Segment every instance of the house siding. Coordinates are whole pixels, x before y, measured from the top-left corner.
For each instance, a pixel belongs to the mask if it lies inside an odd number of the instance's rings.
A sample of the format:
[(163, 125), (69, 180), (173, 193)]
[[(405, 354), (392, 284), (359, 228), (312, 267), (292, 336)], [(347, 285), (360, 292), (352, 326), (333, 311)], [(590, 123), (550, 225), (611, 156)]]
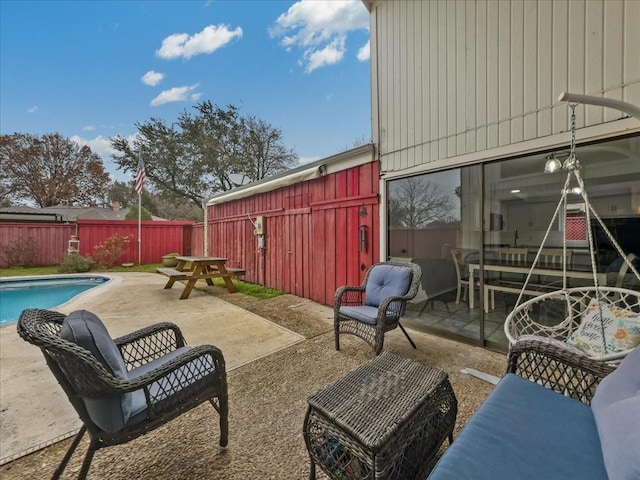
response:
[[(517, 154), (528, 142), (566, 132), (568, 128), (568, 106), (556, 99), (562, 91), (598, 96), (640, 104), (640, 3), (636, 0), (619, 0), (404, 1), (375, 1), (371, 8), (372, 111), (374, 143), (378, 145), (382, 172), (399, 172), (437, 161), (445, 161), (476, 153), (475, 160), (491, 156), (492, 149)], [(576, 109), (578, 129), (606, 124), (604, 131), (612, 135), (629, 129), (622, 113), (614, 109), (588, 105)]]

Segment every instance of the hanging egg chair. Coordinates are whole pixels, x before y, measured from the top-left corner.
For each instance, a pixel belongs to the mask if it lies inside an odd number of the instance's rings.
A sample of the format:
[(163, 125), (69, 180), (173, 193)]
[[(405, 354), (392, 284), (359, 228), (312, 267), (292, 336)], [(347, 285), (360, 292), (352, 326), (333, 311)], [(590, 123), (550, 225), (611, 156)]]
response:
[[(504, 330), (511, 346), (522, 336), (531, 335), (546, 337), (566, 348), (604, 362), (617, 363), (640, 343), (640, 275), (634, 264), (635, 254), (626, 255), (590, 203), (581, 174), (581, 167), (575, 153), (575, 104), (571, 104), (571, 148), (568, 158), (562, 163), (550, 164), (551, 170), (561, 168), (568, 170), (561, 197), (542, 242), (520, 292), (514, 308), (505, 319)], [(569, 288), (567, 277), (567, 195), (580, 195), (586, 207), (582, 224), (586, 227), (593, 280), (593, 285)], [(537, 288), (530, 285), (530, 280), (550, 232), (561, 211), (565, 225), (563, 239), (563, 270), (562, 283), (556, 291), (541, 290), (541, 294), (523, 302), (525, 297)], [(617, 278), (609, 283), (598, 271), (591, 225), (592, 219), (598, 222), (606, 236), (617, 252), (621, 260)], [(623, 280), (630, 275), (636, 276), (638, 290), (624, 288)]]

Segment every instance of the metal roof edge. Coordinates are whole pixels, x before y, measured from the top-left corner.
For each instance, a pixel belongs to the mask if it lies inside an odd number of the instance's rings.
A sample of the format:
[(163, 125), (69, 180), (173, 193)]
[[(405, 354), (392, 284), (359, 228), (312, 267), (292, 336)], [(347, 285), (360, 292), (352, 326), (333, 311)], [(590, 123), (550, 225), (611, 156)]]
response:
[[(230, 197), (229, 201), (234, 198), (239, 198), (238, 194), (243, 191), (248, 189), (255, 190), (262, 185), (268, 183), (272, 184), (270, 190), (279, 188), (288, 184), (287, 178), (300, 176), (304, 179), (304, 173), (316, 169), (324, 169), (324, 173), (333, 173), (353, 167), (361, 164), (368, 163), (374, 160), (374, 145), (369, 143), (331, 156), (302, 165), (290, 170), (232, 189), (209, 198), (206, 203), (209, 206), (214, 204), (225, 203), (225, 197)], [(365, 153), (371, 153), (371, 156), (365, 157)], [(338, 166), (341, 162), (345, 165)], [(363, 156), (359, 160), (357, 156)]]

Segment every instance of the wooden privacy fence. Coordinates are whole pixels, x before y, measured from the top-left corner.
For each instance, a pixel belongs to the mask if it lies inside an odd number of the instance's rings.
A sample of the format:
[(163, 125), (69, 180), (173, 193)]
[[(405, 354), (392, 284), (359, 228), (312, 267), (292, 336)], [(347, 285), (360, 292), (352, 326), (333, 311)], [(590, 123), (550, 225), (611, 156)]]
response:
[(399, 256), (431, 258), (451, 258), (449, 253), (450, 249), (458, 245), (458, 239), (460, 227), (457, 223), (453, 226), (439, 225), (435, 227), (419, 229), (397, 229), (389, 231), (389, 240), (390, 250), (389, 254), (392, 256)]
[[(55, 265), (60, 263), (67, 254), (68, 242), (72, 235), (78, 235), (80, 241), (79, 248), (80, 255), (89, 256), (93, 253), (94, 247), (116, 234), (126, 236), (131, 236), (131, 240), (122, 256), (118, 258), (118, 263), (138, 263), (138, 222), (125, 220), (120, 221), (80, 219), (76, 224), (4, 222), (0, 223), (0, 246), (7, 246), (22, 242), (29, 238), (34, 238), (38, 245), (37, 253), (33, 263), (37, 266)], [(198, 255), (203, 253), (203, 226), (192, 222), (180, 221), (141, 221), (141, 256), (140, 263), (160, 263), (164, 254), (175, 252), (185, 255)], [(5, 268), (9, 266), (5, 257), (0, 251), (0, 268)]]
[[(379, 260), (379, 233), (378, 162), (369, 162), (314, 179), (218, 204), (209, 206), (210, 254), (228, 258), (228, 266), (243, 268), (246, 272), (243, 279), (249, 282), (271, 287), (325, 304), (332, 304), (336, 288), (342, 285), (360, 284), (368, 267)], [(265, 236), (264, 243), (260, 244), (253, 223), (258, 216), (262, 218)]]

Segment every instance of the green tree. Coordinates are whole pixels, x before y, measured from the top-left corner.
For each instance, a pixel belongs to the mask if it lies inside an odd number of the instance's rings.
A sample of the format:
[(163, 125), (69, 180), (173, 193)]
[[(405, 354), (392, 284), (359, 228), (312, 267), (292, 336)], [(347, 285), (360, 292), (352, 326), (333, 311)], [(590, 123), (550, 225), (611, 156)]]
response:
[(118, 202), (122, 208), (127, 208), (136, 203), (137, 203), (137, 193), (135, 192), (134, 181), (128, 183), (116, 180), (109, 186), (108, 191), (109, 203), (116, 201)]
[(139, 207), (136, 203), (130, 207), (128, 212), (125, 217), (125, 220), (138, 220), (139, 216), (139, 211), (141, 211), (141, 220), (152, 220), (152, 216), (147, 209), (143, 205), (140, 210)]
[(191, 220), (197, 222), (202, 222), (204, 218), (204, 214), (203, 209), (198, 207), (193, 203), (183, 198), (181, 199), (166, 199), (162, 197), (155, 197), (154, 202), (155, 208), (154, 213), (160, 217), (169, 220)]
[(0, 193), (4, 200), (11, 200), (15, 201), (32, 200), (41, 207), (57, 206), (64, 201), (85, 206), (98, 206), (103, 203), (110, 176), (105, 172), (102, 161), (88, 146), (82, 146), (56, 133), (40, 137), (27, 134), (0, 135), (0, 163), (2, 167), (2, 173), (0, 177)]
[(294, 151), (283, 147), (281, 131), (267, 123), (254, 117), (243, 117), (235, 106), (231, 105), (224, 109), (206, 101), (194, 106), (195, 114), (185, 112), (180, 115), (175, 123), (168, 125), (162, 119), (153, 118), (146, 122), (136, 124), (138, 135), (131, 145), (125, 137), (118, 136), (111, 139), (111, 145), (118, 153), (112, 156), (119, 168), (133, 174), (136, 170), (139, 156), (144, 157), (146, 177), (157, 193), (166, 199), (186, 198), (200, 209), (204, 199), (248, 182), (262, 179), (288, 169), (296, 165), (298, 158)]

